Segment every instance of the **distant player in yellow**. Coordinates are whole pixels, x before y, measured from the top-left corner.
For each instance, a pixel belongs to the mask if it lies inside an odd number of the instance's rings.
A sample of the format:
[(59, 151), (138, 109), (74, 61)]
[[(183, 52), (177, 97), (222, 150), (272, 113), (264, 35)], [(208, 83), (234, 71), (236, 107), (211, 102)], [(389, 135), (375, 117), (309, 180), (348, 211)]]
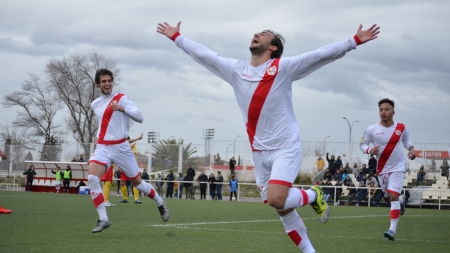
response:
[[(121, 173), (120, 184), (123, 198), (124, 199), (118, 202), (120, 203), (128, 203), (128, 190), (126, 184), (127, 181), (129, 180), (127, 176), (123, 172)], [(130, 139), (130, 137), (127, 137), (127, 141), (128, 141), (131, 147), (132, 151), (135, 155), (135, 157), (137, 153), (136, 144), (135, 142), (142, 139), (143, 137), (143, 132), (140, 137), (134, 139)], [(136, 205), (137, 204), (141, 204), (142, 202), (138, 199), (139, 197), (139, 192), (134, 186), (133, 188), (133, 192)]]

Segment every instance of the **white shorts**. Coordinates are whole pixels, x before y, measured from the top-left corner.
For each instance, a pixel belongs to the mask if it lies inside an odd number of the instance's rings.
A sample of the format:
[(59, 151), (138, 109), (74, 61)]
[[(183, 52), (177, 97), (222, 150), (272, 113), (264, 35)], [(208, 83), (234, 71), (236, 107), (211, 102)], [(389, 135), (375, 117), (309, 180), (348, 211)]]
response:
[(61, 185), (61, 182), (59, 181), (55, 181), (55, 186), (57, 186)]
[(387, 197), (388, 194), (393, 194), (399, 196), (400, 196), (402, 191), (403, 185), (405, 178), (405, 172), (389, 172), (391, 173), (379, 174), (378, 178), (379, 180), (380, 186)]
[(267, 200), (267, 190), (269, 184), (279, 184), (291, 187), (300, 170), (302, 159), (302, 147), (300, 142), (295, 142), (284, 148), (275, 150), (255, 151), (253, 153), (254, 165), (256, 182), (260, 191), (261, 197), (265, 203)]
[(128, 178), (133, 179), (140, 175), (139, 170), (135, 156), (132, 151), (130, 146), (126, 140), (125, 142), (118, 144), (107, 145), (101, 144), (97, 144), (94, 154), (90, 157), (89, 163), (93, 162), (104, 166), (106, 171), (111, 165), (113, 163), (120, 167)]

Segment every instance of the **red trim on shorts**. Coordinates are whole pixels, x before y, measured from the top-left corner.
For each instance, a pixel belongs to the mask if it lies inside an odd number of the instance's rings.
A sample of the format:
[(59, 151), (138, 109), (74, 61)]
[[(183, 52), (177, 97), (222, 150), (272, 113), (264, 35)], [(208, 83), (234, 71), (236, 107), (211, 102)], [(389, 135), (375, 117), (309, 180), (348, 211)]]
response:
[(154, 189), (151, 189), (149, 194), (148, 197), (152, 199), (154, 198), (156, 193)]
[(105, 168), (106, 170), (107, 164), (105, 163), (100, 161), (94, 160), (90, 160), (89, 159), (88, 164), (92, 162), (106, 167)]
[(125, 181), (127, 181), (129, 179), (122, 170), (120, 180)]
[(396, 209), (397, 210), (390, 210), (390, 219), (393, 220), (398, 219), (400, 215), (400, 210)]
[(388, 189), (387, 188), (387, 192), (394, 195), (398, 196), (402, 195), (401, 194), (392, 190)]
[[(104, 203), (104, 198), (103, 193), (100, 193), (98, 196), (93, 199), (94, 206), (97, 208), (97, 207), (103, 203)], [(94, 194), (94, 192), (91, 192), (91, 194)]]
[[(385, 148), (380, 156), (380, 157), (377, 164), (377, 175), (381, 173), (383, 171), (384, 167), (386, 164), (391, 155), (400, 139), (405, 129), (405, 125), (401, 123), (397, 123), (397, 125)], [(400, 130), (400, 134), (395, 133)]]
[(101, 140), (99, 139), (97, 143), (99, 144), (108, 145), (120, 144), (126, 142), (126, 138), (122, 138), (124, 139), (116, 140)]
[(296, 246), (297, 246), (301, 243), (302, 239), (298, 232), (295, 230), (291, 230), (293, 231), (288, 232), (288, 236), (289, 236)]
[(303, 203), (302, 207), (303, 206), (304, 206), (308, 204), (309, 202), (309, 198), (305, 190), (303, 190), (299, 189), (302, 195)]
[(104, 112), (102, 117), (102, 121), (100, 127), (98, 142), (99, 143), (101, 144), (101, 141), (103, 141), (107, 131), (107, 129), (113, 113), (114, 111), (108, 106), (114, 101), (116, 101), (117, 104), (121, 98), (124, 94), (121, 94), (119, 93), (111, 99), (111, 100)]
[(290, 187), (292, 187), (292, 183), (280, 180), (276, 180), (272, 179), (273, 180), (269, 180), (268, 184), (273, 184), (282, 185)]
[(357, 44), (358, 45), (362, 44), (358, 36), (357, 35), (353, 35), (355, 36), (353, 37), (355, 41)]
[(140, 173), (138, 171), (137, 175), (132, 178), (129, 179), (131, 180), (136, 179), (139, 175), (140, 177)]
[(174, 41), (179, 35), (180, 37), (180, 33), (179, 32), (175, 33), (174, 35), (172, 35), (170, 39)]
[[(246, 127), (247, 125), (247, 131), (249, 138), (251, 147), (254, 152), (256, 150), (253, 146), (254, 138), (256, 134), (256, 130), (258, 122), (264, 103), (273, 84), (279, 69), (278, 65), (279, 65), (280, 58), (275, 58), (271, 65), (266, 71), (265, 75), (259, 83), (253, 95), (249, 106)], [(275, 73), (269, 74), (270, 70), (275, 70)]]

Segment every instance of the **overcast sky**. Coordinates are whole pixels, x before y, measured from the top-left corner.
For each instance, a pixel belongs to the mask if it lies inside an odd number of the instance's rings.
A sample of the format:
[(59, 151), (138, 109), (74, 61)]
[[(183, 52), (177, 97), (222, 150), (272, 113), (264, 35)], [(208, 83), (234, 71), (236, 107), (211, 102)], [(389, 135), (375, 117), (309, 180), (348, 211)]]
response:
[[(450, 143), (450, 24), (448, 16), (450, 12), (450, 0), (436, 1), (359, 1), (355, 0), (301, 1), (232, 0), (222, 1), (201, 0), (161, 1), (136, 0), (130, 1), (83, 1), (44, 1), (0, 0), (0, 97), (18, 90), (29, 72), (43, 77), (44, 64), (51, 58), (60, 58), (76, 53), (97, 52), (116, 59), (121, 70), (121, 80), (118, 89), (134, 101), (143, 114), (144, 122), (133, 126), (131, 136), (152, 131), (159, 132), (162, 138), (184, 138), (186, 142), (203, 143), (202, 129), (215, 128), (215, 140), (234, 140), (237, 135), (247, 138), (245, 126), (231, 86), (201, 67), (164, 36), (156, 32), (157, 23), (166, 21), (173, 25), (182, 20), (181, 33), (226, 57), (249, 60), (250, 56), (248, 48), (253, 34), (265, 29), (275, 30), (286, 38), (284, 56), (297, 55), (353, 36), (360, 23), (366, 28), (375, 23), (382, 27), (380, 37), (350, 52), (343, 58), (320, 69), (309, 76), (293, 84), (293, 102), (300, 129), (302, 141), (321, 141), (329, 134), (328, 142), (346, 142), (349, 138), (349, 127), (343, 116), (352, 122), (358, 120), (352, 131), (353, 140), (358, 141), (367, 127), (379, 121), (377, 101), (388, 96), (396, 102), (395, 120), (406, 124), (414, 143)], [(18, 108), (3, 108), (1, 104), (1, 124), (13, 121)], [(63, 119), (63, 109), (58, 116), (59, 121)]]

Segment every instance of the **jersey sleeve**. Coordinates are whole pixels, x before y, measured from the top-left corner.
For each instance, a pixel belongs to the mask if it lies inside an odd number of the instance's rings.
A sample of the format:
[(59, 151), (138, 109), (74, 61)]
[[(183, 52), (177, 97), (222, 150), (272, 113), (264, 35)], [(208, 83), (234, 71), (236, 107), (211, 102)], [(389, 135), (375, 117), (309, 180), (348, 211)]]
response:
[(409, 133), (407, 129), (405, 127), (405, 129), (402, 134), (402, 140), (404, 148), (408, 150), (410, 149), (410, 147), (414, 146), (410, 138), (409, 137)]
[(231, 84), (232, 80), (233, 67), (237, 62), (237, 60), (225, 58), (220, 56), (208, 48), (185, 37), (181, 35), (175, 39), (176, 45), (195, 60), (198, 63), (209, 70), (216, 75), (225, 81)]
[(351, 50), (356, 49), (357, 44), (353, 38), (349, 38), (344, 41), (331, 44), (322, 47), (316, 50), (305, 53), (297, 56), (289, 57), (284, 57), (282, 58), (285, 63), (287, 67), (287, 73), (292, 73), (291, 75), (292, 80), (297, 80), (303, 78), (325, 65), (343, 57), (347, 52)]
[(121, 100), (119, 101), (124, 104), (122, 105), (125, 109), (125, 110), (124, 114), (134, 121), (140, 123), (144, 122), (143, 121), (143, 117), (141, 113), (131, 100), (126, 97), (127, 96), (123, 96)]
[(370, 148), (370, 143), (372, 143), (373, 139), (372, 140), (372, 135), (370, 131), (370, 128), (368, 128), (364, 133), (360, 143), (360, 148), (363, 153), (368, 154), (369, 154)]

